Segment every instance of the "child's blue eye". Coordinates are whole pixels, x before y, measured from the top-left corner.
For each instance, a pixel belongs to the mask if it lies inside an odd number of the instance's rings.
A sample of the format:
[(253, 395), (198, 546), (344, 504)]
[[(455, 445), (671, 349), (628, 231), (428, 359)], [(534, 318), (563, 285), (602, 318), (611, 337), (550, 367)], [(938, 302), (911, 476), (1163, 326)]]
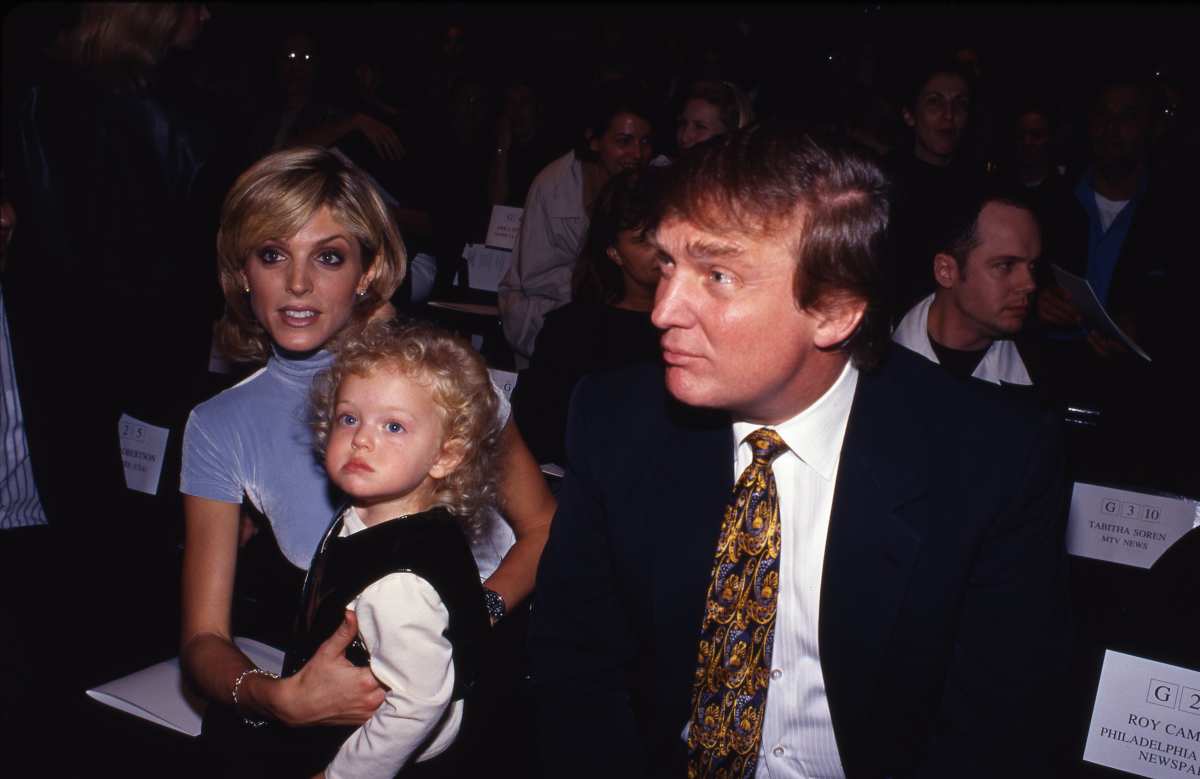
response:
[(358, 420), (354, 415), (348, 414), (343, 414), (338, 417), (339, 424), (346, 426), (352, 426), (356, 424)]
[(386, 426), (386, 430), (391, 433), (400, 433), (405, 431), (404, 426), (397, 422), (389, 422)]

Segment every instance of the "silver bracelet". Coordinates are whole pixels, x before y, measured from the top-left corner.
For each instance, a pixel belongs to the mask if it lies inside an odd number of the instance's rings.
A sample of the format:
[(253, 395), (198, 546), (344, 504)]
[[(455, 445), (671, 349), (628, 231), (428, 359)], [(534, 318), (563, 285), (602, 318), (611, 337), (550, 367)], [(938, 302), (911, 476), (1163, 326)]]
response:
[[(236, 709), (240, 704), (238, 692), (241, 685), (246, 678), (251, 675), (262, 675), (272, 679), (280, 679), (278, 674), (259, 668), (256, 665), (246, 669), (237, 676), (232, 687), (232, 699)], [(257, 728), (267, 724), (267, 720), (261, 720), (253, 719), (243, 713), (243, 722), (248, 726)]]

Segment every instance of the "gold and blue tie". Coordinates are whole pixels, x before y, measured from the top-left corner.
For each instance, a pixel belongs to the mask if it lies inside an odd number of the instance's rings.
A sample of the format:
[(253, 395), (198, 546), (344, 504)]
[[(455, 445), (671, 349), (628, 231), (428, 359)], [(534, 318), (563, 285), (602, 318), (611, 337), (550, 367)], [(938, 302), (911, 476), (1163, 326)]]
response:
[(753, 459), (736, 484), (722, 523), (708, 589), (695, 676), (688, 742), (688, 779), (704, 777), (752, 777), (755, 773), (767, 697), (778, 595), (781, 534), (779, 500), (771, 462), (788, 447), (777, 432), (763, 427), (747, 436)]

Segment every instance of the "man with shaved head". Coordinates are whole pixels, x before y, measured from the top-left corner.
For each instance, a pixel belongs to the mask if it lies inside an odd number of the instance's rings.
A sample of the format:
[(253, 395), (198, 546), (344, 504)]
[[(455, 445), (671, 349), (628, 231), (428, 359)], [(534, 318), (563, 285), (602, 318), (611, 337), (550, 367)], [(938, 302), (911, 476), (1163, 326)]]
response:
[(786, 125), (760, 125), (734, 134), (673, 168), (654, 235), (662, 274), (652, 319), (662, 331), (663, 363), (598, 375), (580, 384), (573, 399), (567, 438), (567, 475), (539, 574), (531, 642), (544, 764), (547, 776), (736, 776), (740, 777), (1037, 776), (1048, 774), (1055, 739), (1043, 726), (1055, 712), (1052, 681), (1064, 664), (1065, 603), (1060, 451), (1054, 428), (985, 383), (959, 382), (908, 350), (889, 349), (888, 315), (881, 303), (889, 186), (876, 165), (851, 148)]

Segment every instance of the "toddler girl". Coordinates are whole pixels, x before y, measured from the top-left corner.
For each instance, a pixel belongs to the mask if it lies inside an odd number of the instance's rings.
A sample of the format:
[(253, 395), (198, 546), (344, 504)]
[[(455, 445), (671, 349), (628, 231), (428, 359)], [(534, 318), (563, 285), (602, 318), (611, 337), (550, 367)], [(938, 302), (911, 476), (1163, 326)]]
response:
[(431, 325), (375, 322), (341, 345), (332, 368), (314, 384), (315, 437), (331, 480), (349, 499), (327, 532), (311, 564), (301, 600), (295, 634), (285, 661), (285, 675), (301, 667), (342, 622), (344, 609), (355, 610), (360, 634), (345, 654), (352, 663), (369, 667), (387, 691), (383, 706), (360, 728), (330, 727), (307, 729), (299, 745), (308, 760), (302, 774), (334, 777), (390, 777), (419, 762), (421, 775), (452, 774), (450, 748), (462, 726), (465, 694), (474, 682), (489, 624), (481, 583), (467, 540), (482, 506), (494, 498), (498, 403), (482, 358), (462, 340)]

